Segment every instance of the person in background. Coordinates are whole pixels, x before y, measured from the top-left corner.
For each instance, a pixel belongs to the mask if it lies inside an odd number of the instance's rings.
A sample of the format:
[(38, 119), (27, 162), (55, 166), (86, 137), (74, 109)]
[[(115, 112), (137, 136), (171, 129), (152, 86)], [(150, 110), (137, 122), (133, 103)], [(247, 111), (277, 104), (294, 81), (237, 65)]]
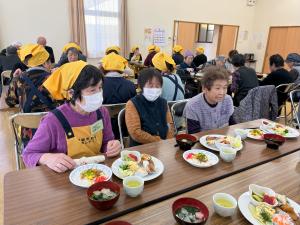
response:
[(169, 138), (173, 138), (174, 132), (174, 127), (171, 114), (166, 100), (160, 97), (162, 90), (163, 80), (161, 75), (159, 71), (153, 68), (146, 68), (141, 71), (138, 77), (138, 85), (142, 90), (142, 94), (136, 96), (126, 103), (125, 117), (126, 124), (130, 137), (130, 146), (134, 146), (148, 143), (155, 142)]
[(203, 66), (203, 69), (205, 65), (207, 62), (207, 56), (204, 54), (205, 50), (203, 47), (197, 47), (196, 50), (196, 54), (193, 60), (194, 65), (197, 67), (201, 67), (202, 68)]
[(127, 64), (127, 60), (121, 56), (114, 53), (107, 54), (102, 60), (102, 67), (105, 75), (104, 79), (103, 94), (104, 99), (103, 102), (105, 104), (112, 104), (125, 103), (129, 100), (136, 95), (136, 90), (134, 84), (130, 81), (125, 79), (122, 75)]
[(224, 127), (229, 125), (229, 122), (234, 110), (233, 102), (231, 97), (226, 94), (229, 81), (229, 74), (227, 70), (223, 68), (214, 66), (211, 66), (204, 69), (204, 75), (202, 81), (202, 88), (203, 92), (192, 98), (188, 101), (184, 110), (184, 116), (187, 120), (187, 125), (188, 133), (193, 134), (202, 131), (220, 128)]
[(34, 167), (40, 165), (44, 165), (57, 172), (61, 173), (74, 168), (76, 165), (74, 160), (83, 157), (95, 156), (104, 153), (108, 157), (113, 157), (119, 154), (121, 146), (119, 141), (115, 140), (111, 127), (109, 113), (105, 107), (102, 107), (102, 89), (103, 75), (99, 69), (82, 61), (67, 63), (55, 71), (51, 75), (43, 85), (56, 100), (62, 100), (67, 99), (67, 102), (46, 115), (42, 120), (36, 133), (23, 152), (22, 156), (26, 167)]
[(183, 100), (184, 98), (184, 86), (182, 82), (180, 77), (176, 74), (174, 72), (176, 64), (172, 57), (165, 53), (161, 52), (159, 52), (153, 57), (152, 62), (155, 68), (159, 70), (162, 74), (163, 78), (162, 92), (161, 97), (168, 101), (172, 101)]
[(130, 54), (129, 55), (129, 61), (134, 62), (142, 62), (142, 56), (139, 51), (139, 46), (134, 46), (131, 50)]
[(300, 55), (297, 53), (289, 53), (285, 61), (290, 70), (290, 74), (293, 79), (293, 82), (297, 83), (295, 84), (300, 84)]
[[(16, 65), (20, 64), (21, 62), (18, 56), (17, 52), (17, 48), (13, 46), (8, 46), (6, 49), (6, 56), (4, 56), (0, 55), (0, 74), (4, 71), (8, 70), (12, 70), (14, 69)], [(4, 79), (4, 84), (8, 84), (9, 82), (9, 80), (5, 81)]]
[[(269, 85), (273, 85), (276, 87), (282, 84), (294, 83), (294, 80), (290, 73), (284, 68), (284, 60), (282, 56), (278, 54), (274, 54), (276, 55), (272, 55), (269, 59), (269, 64), (271, 73), (267, 75), (267, 77), (260, 82), (260, 86)], [(277, 90), (278, 101), (278, 105), (279, 107), (284, 104), (284, 103), (287, 98), (287, 94), (282, 92), (285, 90)]]
[(107, 55), (113, 52), (114, 53), (120, 55), (120, 52), (121, 50), (119, 46), (109, 46), (111, 47), (107, 47), (105, 51), (105, 55)]
[(183, 64), (184, 58), (183, 54), (182, 56), (183, 49), (184, 48), (180, 45), (175, 45), (173, 48), (173, 53), (172, 57), (175, 62), (176, 65), (180, 65), (182, 62)]
[(245, 98), (249, 91), (250, 90), (260, 85), (259, 84), (259, 83), (256, 73), (254, 69), (246, 67), (245, 64), (245, 59), (244, 55), (240, 54), (234, 54), (231, 60), (235, 70), (233, 74), (232, 75), (232, 79), (231, 90), (234, 95), (233, 101), (235, 106), (238, 107), (240, 103), (241, 100)]
[(232, 57), (237, 54), (239, 54), (237, 50), (232, 50), (228, 53), (228, 57), (225, 63), (225, 66), (227, 70), (231, 73), (235, 72), (234, 71), (234, 68), (232, 64)]
[(193, 53), (190, 50), (186, 50), (184, 54), (184, 62), (180, 64), (179, 69), (184, 70), (189, 72), (193, 72), (194, 71), (196, 67), (194, 63), (193, 62), (194, 57)]
[(148, 67), (153, 66), (152, 61), (152, 57), (153, 59), (154, 55), (160, 51), (159, 47), (158, 47), (154, 45), (150, 45), (148, 48), (148, 54), (144, 62), (144, 66)]
[[(8, 46), (12, 46), (17, 48), (18, 51), (22, 45), (22, 43), (18, 41), (17, 41), (15, 42), (14, 42), (10, 45)], [(6, 52), (7, 48), (5, 48), (1, 50), (0, 55), (1, 56), (6, 56)]]
[(55, 59), (53, 49), (49, 46), (47, 46), (47, 41), (45, 37), (41, 36), (40, 35), (37, 39), (37, 44), (42, 45), (46, 50), (48, 52), (50, 56), (51, 63), (53, 64), (55, 63)]
[(71, 42), (67, 44), (63, 47), (63, 52), (59, 61), (55, 66), (55, 67), (59, 67), (66, 63), (71, 62), (78, 60), (86, 61), (87, 59), (85, 55), (83, 55), (81, 50), (80, 46), (75, 43)]
[(226, 68), (225, 65), (226, 61), (226, 57), (224, 56), (217, 56), (215, 59), (216, 66), (220, 66), (221, 67)]

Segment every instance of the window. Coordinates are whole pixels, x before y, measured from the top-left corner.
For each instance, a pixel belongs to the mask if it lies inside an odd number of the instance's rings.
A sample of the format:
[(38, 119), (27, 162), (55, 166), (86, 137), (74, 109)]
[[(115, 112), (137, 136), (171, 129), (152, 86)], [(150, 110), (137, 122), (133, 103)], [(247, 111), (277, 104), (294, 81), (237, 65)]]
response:
[(213, 38), (215, 25), (211, 24), (199, 24), (198, 27), (198, 42), (201, 43), (211, 43), (213, 42)]
[(86, 28), (87, 50), (89, 58), (99, 58), (105, 56), (105, 50), (108, 46), (115, 45), (120, 46), (121, 20), (120, 21), (121, 13), (121, 0), (84, 0), (85, 22)]

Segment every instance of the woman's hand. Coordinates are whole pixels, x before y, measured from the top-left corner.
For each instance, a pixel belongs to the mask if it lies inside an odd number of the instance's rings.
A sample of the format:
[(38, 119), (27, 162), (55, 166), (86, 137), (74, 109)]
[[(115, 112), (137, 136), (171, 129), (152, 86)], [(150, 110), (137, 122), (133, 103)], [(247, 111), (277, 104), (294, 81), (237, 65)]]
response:
[(117, 140), (112, 140), (107, 143), (107, 147), (106, 156), (109, 157), (113, 157), (119, 155), (121, 149), (121, 145), (119, 141)]
[(63, 153), (46, 153), (42, 155), (39, 161), (39, 164), (48, 166), (48, 167), (56, 172), (61, 173), (62, 173), (70, 169), (73, 169), (76, 165), (75, 161), (70, 157), (67, 155)]

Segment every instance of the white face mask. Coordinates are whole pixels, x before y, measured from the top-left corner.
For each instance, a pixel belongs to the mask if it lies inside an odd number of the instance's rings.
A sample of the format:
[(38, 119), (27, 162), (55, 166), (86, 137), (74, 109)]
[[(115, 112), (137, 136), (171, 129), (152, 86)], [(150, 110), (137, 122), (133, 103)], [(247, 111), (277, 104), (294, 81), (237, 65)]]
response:
[(93, 112), (100, 108), (102, 105), (103, 99), (103, 95), (102, 91), (91, 95), (82, 96), (85, 101), (85, 104), (83, 105), (78, 102), (78, 105), (86, 112)]
[(162, 93), (162, 88), (144, 88), (143, 90), (143, 94), (144, 96), (147, 100), (152, 102), (156, 100)]

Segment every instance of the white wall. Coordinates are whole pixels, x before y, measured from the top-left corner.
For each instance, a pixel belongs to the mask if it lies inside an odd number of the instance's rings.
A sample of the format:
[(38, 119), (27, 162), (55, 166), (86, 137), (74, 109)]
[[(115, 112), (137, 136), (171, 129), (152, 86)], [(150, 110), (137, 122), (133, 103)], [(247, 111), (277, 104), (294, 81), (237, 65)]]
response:
[(62, 48), (66, 43), (70, 41), (70, 29), (68, 5), (68, 0), (0, 0), (0, 49), (4, 48), (15, 41), (21, 41), (23, 44), (28, 43), (35, 43), (38, 36), (42, 35), (46, 37), (48, 42), (48, 45), (53, 47), (56, 60), (58, 60), (61, 54)]
[(216, 58), (216, 53), (218, 44), (219, 32), (220, 26), (216, 25), (215, 26), (213, 37), (213, 42), (211, 43), (198, 43), (197, 42), (196, 47), (203, 47), (205, 49), (205, 53), (204, 53), (207, 57), (208, 61)]
[[(141, 47), (143, 55), (147, 54), (146, 49), (147, 46), (143, 46), (144, 34), (144, 28), (153, 28), (160, 27), (166, 29), (167, 42), (167, 46), (164, 47), (163, 50), (171, 53), (174, 20), (181, 20), (185, 21), (233, 25), (240, 25), (240, 31), (248, 30), (247, 31), (252, 33), (255, 9), (255, 8), (246, 6), (246, 0), (191, 0), (185, 1), (163, 0), (128, 0), (128, 14), (130, 42), (130, 46), (138, 44)], [(250, 52), (250, 45), (249, 40), (238, 39), (237, 48), (238, 49), (243, 52)]]
[(267, 40), (270, 26), (300, 26), (300, 0), (258, 0), (255, 7), (254, 32), (249, 35), (251, 40), (251, 47), (256, 56), (258, 60), (256, 68), (258, 72), (262, 70), (264, 56), (267, 44)]

